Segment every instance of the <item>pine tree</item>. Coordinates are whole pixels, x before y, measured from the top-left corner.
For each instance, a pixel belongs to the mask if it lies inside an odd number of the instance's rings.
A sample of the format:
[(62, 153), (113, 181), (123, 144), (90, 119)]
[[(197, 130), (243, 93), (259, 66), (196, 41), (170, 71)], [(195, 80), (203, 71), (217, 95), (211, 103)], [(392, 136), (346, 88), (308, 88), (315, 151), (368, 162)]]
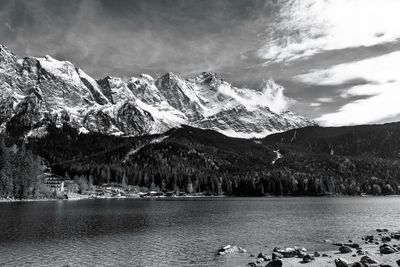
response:
[(121, 183), (123, 188), (127, 188), (128, 186), (126, 171), (124, 171), (122, 176), (122, 180)]
[(0, 143), (0, 197), (2, 198), (6, 198), (12, 195), (13, 186), (13, 182), (11, 174), (10, 163), (10, 154), (6, 146), (3, 138), (1, 136)]

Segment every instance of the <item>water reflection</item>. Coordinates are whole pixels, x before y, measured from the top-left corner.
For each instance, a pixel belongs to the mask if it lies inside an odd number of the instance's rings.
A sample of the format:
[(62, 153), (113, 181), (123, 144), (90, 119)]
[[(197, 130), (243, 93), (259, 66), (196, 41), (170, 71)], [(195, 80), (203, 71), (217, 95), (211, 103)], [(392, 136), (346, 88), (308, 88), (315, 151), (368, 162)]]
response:
[(68, 264), (72, 265), (133, 266), (231, 266), (236, 259), (232, 257), (219, 257), (215, 255), (216, 249), (225, 244), (237, 244), (255, 253), (277, 246), (294, 245), (304, 246), (310, 249), (330, 249), (330, 245), (320, 242), (325, 239), (343, 240), (352, 237), (354, 233), (363, 234), (377, 228), (388, 228), (395, 229), (400, 221), (400, 197), (381, 197), (379, 198), (243, 198), (172, 200), (94, 200), (14, 203), (0, 203), (0, 266), (19, 266), (23, 265), (50, 266)]

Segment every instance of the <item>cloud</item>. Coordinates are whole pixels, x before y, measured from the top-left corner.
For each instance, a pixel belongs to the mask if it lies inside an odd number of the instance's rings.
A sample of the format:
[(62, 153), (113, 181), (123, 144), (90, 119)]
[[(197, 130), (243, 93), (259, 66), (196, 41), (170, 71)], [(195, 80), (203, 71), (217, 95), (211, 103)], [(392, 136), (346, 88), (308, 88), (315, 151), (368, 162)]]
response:
[(400, 103), (400, 82), (396, 82), (394, 83), (388, 83), (380, 85), (367, 85), (361, 86), (361, 90), (380, 92), (376, 95), (365, 99), (360, 99), (349, 103), (339, 108), (337, 112), (325, 114), (316, 119), (320, 123), (323, 125), (338, 126), (346, 125), (367, 124), (381, 121), (382, 120), (392, 118), (400, 114), (399, 101)]
[(400, 110), (399, 106), (400, 100), (400, 81), (398, 71), (400, 68), (400, 52), (393, 52), (385, 55), (354, 62), (336, 65), (328, 69), (322, 70), (315, 70), (308, 73), (296, 76), (296, 79), (302, 82), (316, 85), (336, 85), (347, 84), (348, 80), (361, 79), (368, 80), (368, 83), (354, 85), (349, 88), (343, 88), (339, 96), (352, 101), (343, 105), (334, 112), (322, 115), (316, 119), (321, 124), (334, 126), (372, 123), (394, 117), (400, 114)]
[(319, 102), (328, 103), (333, 101), (333, 98), (325, 97), (321, 97), (323, 98), (317, 98), (318, 103)]
[(10, 31), (15, 32), (15, 29), (7, 22), (6, 21), (5, 25)]
[(267, 27), (266, 34), (266, 44), (258, 51), (258, 55), (266, 60), (266, 64), (273, 62), (286, 62), (310, 56), (325, 51), (364, 46), (371, 46), (387, 42), (393, 42), (400, 37), (400, 28), (396, 25), (400, 25), (400, 16), (398, 16), (398, 10), (400, 10), (400, 1), (396, 0), (387, 0), (384, 2), (373, 0), (287, 0), (282, 6), (274, 24)]
[(293, 105), (294, 100), (289, 98), (284, 95), (284, 87), (277, 84), (272, 80), (267, 80), (269, 81), (265, 81), (265, 85), (264, 86), (262, 95), (254, 100), (259, 105), (264, 105), (268, 107), (273, 111), (278, 113), (282, 111), (287, 109), (292, 103)]
[[(74, 1), (52, 0), (42, 0), (32, 1), (28, 0), (12, 1), (0, 0), (0, 30), (1, 42), (22, 56), (42, 56), (48, 53), (55, 58), (70, 61), (94, 76), (100, 78), (107, 72), (116, 76), (163, 73), (170, 71), (183, 75), (188, 75), (205, 71), (220, 72), (223, 68), (243, 66), (253, 59), (252, 52), (260, 46), (261, 39), (256, 36), (263, 29), (266, 19), (264, 1), (242, 0), (199, 1), (193, 0), (171, 0), (167, 2), (162, 0), (149, 1), (145, 0), (128, 1), (124, 0), (78, 0)], [(13, 31), (7, 26), (12, 26)]]
[(382, 56), (373, 57), (355, 62), (339, 64), (324, 70), (314, 70), (308, 73), (296, 76), (295, 78), (305, 83), (324, 85), (338, 85), (357, 79), (364, 79), (370, 82), (377, 83), (391, 82), (392, 81), (398, 79), (399, 75), (400, 59), (400, 52), (396, 51)]
[(293, 104), (294, 100), (289, 98), (284, 95), (284, 87), (279, 85), (272, 80), (265, 80), (264, 85), (261, 91), (249, 90), (242, 90), (238, 88), (233, 89), (226, 84), (221, 85), (218, 89), (219, 93), (229, 96), (233, 98), (237, 101), (244, 105), (247, 109), (251, 110), (255, 110), (261, 107), (267, 107), (274, 112), (279, 113), (285, 110), (292, 104)]
[(317, 107), (321, 106), (321, 103), (316, 102), (312, 102), (311, 104), (310, 102), (310, 107)]

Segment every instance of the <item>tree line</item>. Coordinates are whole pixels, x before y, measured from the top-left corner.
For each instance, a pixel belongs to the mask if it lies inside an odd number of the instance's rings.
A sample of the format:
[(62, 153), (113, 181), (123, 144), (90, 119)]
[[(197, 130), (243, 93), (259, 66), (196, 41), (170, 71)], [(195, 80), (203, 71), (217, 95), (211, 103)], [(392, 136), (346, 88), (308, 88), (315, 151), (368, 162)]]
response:
[(359, 155), (351, 156), (316, 153), (300, 150), (282, 150), (283, 157), (272, 164), (275, 155), (269, 146), (249, 140), (226, 138), (214, 133), (185, 129), (169, 133), (169, 138), (159, 143), (149, 142), (149, 137), (111, 137), (98, 134), (78, 134), (69, 129), (50, 132), (46, 138), (30, 141), (30, 146), (34, 151), (48, 159), (55, 172), (62, 176), (79, 177), (82, 184), (101, 185), (111, 183), (135, 186), (143, 188), (156, 188), (164, 192), (201, 193), (215, 195), (263, 195), (267, 194), (280, 195), (358, 195), (362, 193), (373, 194), (400, 194), (400, 165), (397, 158), (384, 158), (373, 155)]
[(46, 197), (51, 194), (44, 185), (41, 176), (43, 172), (43, 167), (41, 158), (30, 151), (26, 149), (25, 142), (20, 146), (15, 145), (7, 146), (3, 137), (0, 137), (0, 198), (22, 199)]

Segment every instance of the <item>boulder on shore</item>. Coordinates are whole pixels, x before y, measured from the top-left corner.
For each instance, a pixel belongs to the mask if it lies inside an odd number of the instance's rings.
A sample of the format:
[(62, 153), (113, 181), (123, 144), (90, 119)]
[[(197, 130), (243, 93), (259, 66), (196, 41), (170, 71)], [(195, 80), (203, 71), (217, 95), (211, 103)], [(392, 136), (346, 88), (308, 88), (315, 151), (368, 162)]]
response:
[(359, 262), (355, 262), (350, 266), (353, 267), (365, 267), (365, 265), (363, 263)]
[(376, 229), (376, 231), (381, 233), (382, 232), (388, 232), (388, 229)]
[(272, 255), (272, 260), (282, 259), (283, 257), (283, 255), (282, 254), (277, 252), (273, 252)]
[(218, 250), (218, 255), (222, 255), (229, 254), (237, 252), (244, 253), (246, 252), (246, 250), (240, 247), (236, 246), (227, 245)]
[(308, 251), (304, 248), (295, 247), (293, 248), (287, 248), (283, 249), (278, 247), (275, 247), (272, 251), (281, 254), (284, 258), (288, 258), (297, 257), (301, 258), (306, 255), (305, 252)]
[(348, 261), (344, 259), (339, 257), (338, 259), (335, 259), (335, 266), (338, 267), (349, 267), (349, 263)]
[(283, 263), (281, 259), (277, 259), (277, 260), (270, 261), (266, 266), (267, 267), (282, 267), (283, 265)]
[(303, 258), (302, 261), (303, 263), (307, 263), (312, 261), (316, 259), (315, 258), (313, 255), (306, 254)]
[(397, 252), (397, 250), (393, 247), (387, 244), (383, 244), (385, 245), (381, 245), (379, 248), (381, 254), (391, 254)]
[(299, 254), (299, 251), (293, 248), (288, 248), (284, 249), (277, 249), (275, 252), (282, 254), (284, 258), (288, 258), (295, 257)]
[(361, 256), (360, 262), (364, 264), (378, 264), (378, 262), (377, 261), (372, 259), (371, 257), (367, 256), (363, 256), (362, 258)]
[(267, 257), (267, 255), (263, 253), (259, 253), (257, 257), (258, 258), (266, 259)]
[(352, 249), (348, 246), (342, 246), (339, 248), (339, 252), (342, 253), (351, 253), (352, 251)]

